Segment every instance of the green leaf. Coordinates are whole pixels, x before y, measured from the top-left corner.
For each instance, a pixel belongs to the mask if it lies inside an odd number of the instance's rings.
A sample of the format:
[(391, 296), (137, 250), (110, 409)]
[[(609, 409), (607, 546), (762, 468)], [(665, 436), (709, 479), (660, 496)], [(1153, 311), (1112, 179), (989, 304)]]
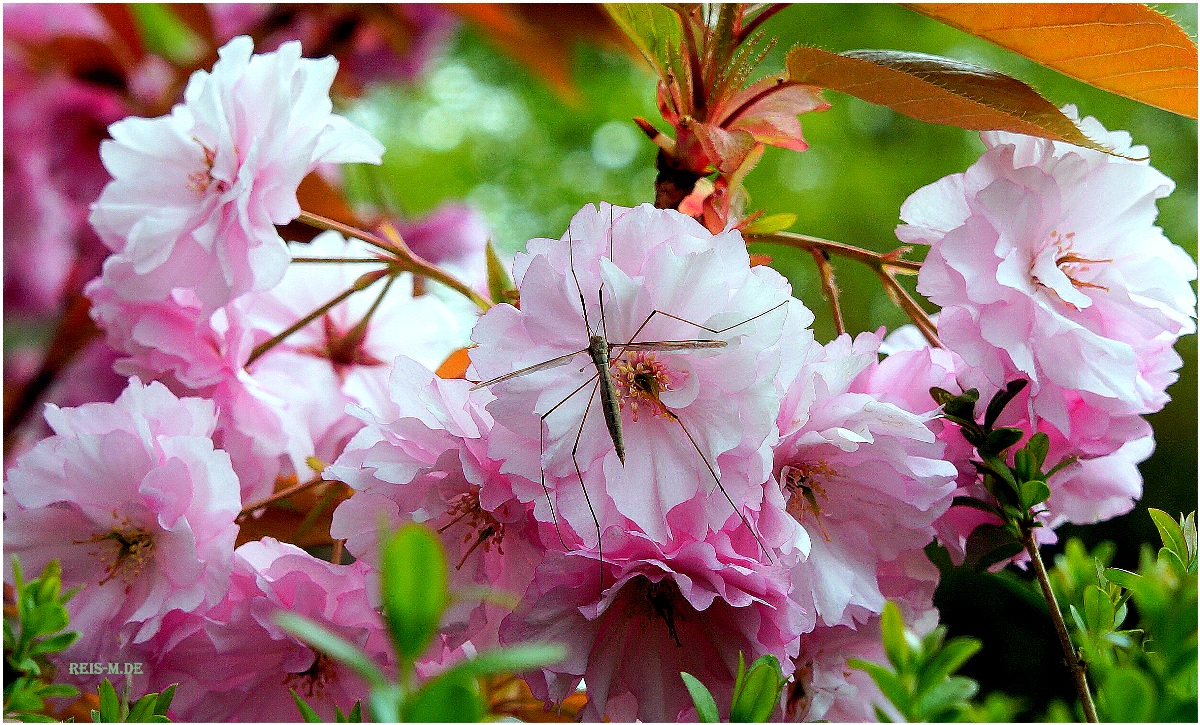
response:
[(356, 701), (349, 714), (346, 719), (347, 722), (352, 723), (363, 723), (362, 714), (361, 701)]
[(108, 723), (115, 723), (121, 721), (120, 702), (114, 687), (106, 677), (100, 684), (98, 688), (99, 706), (100, 706), (99, 713), (100, 721)]
[(41, 689), (41, 696), (48, 698), (54, 697), (63, 698), (72, 698), (80, 695), (80, 691), (73, 685), (58, 683), (46, 684)]
[(1098, 634), (1102, 634), (1114, 630), (1116, 612), (1113, 603), (1106, 593), (1095, 585), (1089, 585), (1083, 592), (1084, 617), (1086, 621), (1088, 631)]
[(738, 670), (735, 678), (733, 694), (731, 701), (738, 698), (745, 683), (746, 666), (743, 652), (739, 649), (738, 654)]
[(882, 642), (886, 656), (897, 671), (901, 671), (911, 658), (911, 651), (908, 645), (902, 616), (898, 608), (894, 603), (889, 601), (885, 604), (881, 618)]
[(384, 614), (396, 650), (408, 662), (414, 661), (426, 649), (438, 630), (440, 619), (448, 603), (447, 568), (444, 551), (435, 535), (420, 524), (411, 523), (403, 526), (384, 542), (381, 548), (381, 583)]
[(682, 40), (682, 25), (678, 15), (661, 4), (639, 3), (612, 3), (604, 6), (617, 25), (622, 29), (660, 76), (665, 78), (668, 70), (674, 69), (679, 62)]
[(1143, 722), (1152, 721), (1157, 704), (1157, 688), (1147, 675), (1134, 668), (1122, 668), (1111, 671), (1099, 688), (1097, 694), (1098, 706), (1103, 714), (1103, 720), (1109, 722)]
[(1149, 513), (1156, 527), (1165, 546), (1175, 552), (1179, 559), (1185, 563), (1188, 559), (1188, 551), (1187, 542), (1182, 529), (1176, 521), (1165, 512), (1158, 509), (1150, 508)]
[(779, 213), (761, 217), (753, 221), (742, 230), (743, 235), (764, 234), (772, 233), (788, 229), (796, 223), (798, 216), (792, 213)]
[(374, 721), (384, 723), (401, 721), (401, 707), (403, 703), (403, 694), (397, 685), (389, 683), (382, 686), (372, 688), (369, 695), (369, 707)]
[(711, 693), (698, 679), (686, 672), (681, 672), (680, 674), (695, 706), (699, 722), (706, 723), (720, 723), (720, 718), (716, 703)]
[(404, 722), (480, 722), (484, 713), (484, 705), (480, 697), (475, 680), (455, 673), (446, 672), (428, 681), (404, 703)]
[(40, 653), (52, 653), (62, 651), (74, 643), (76, 639), (80, 636), (78, 632), (65, 632), (49, 637), (42, 639), (37, 643), (36, 650)]
[(952, 677), (939, 683), (918, 697), (916, 704), (919, 713), (926, 718), (935, 721), (945, 720), (945, 714), (966, 704), (979, 691), (979, 685), (975, 680), (964, 677)]
[(499, 256), (490, 238), (485, 246), (486, 258), (486, 267), (489, 293), (492, 301), (499, 303), (509, 301), (509, 293), (515, 291), (516, 289), (510, 274), (503, 261)]
[(1024, 507), (1028, 509), (1038, 505), (1048, 500), (1051, 495), (1051, 491), (1046, 482), (1035, 479), (1026, 481), (1021, 486), (1021, 497)]
[(298, 637), (313, 647), (344, 663), (356, 672), (374, 688), (386, 686), (387, 681), (383, 674), (367, 655), (351, 643), (317, 623), (294, 613), (283, 611), (275, 614), (275, 620), (282, 628)]
[(921, 675), (922, 682), (931, 685), (944, 679), (955, 673), (963, 664), (982, 649), (982, 642), (978, 639), (967, 637), (956, 637), (947, 642), (943, 648), (936, 652), (926, 665)]
[(290, 689), (291, 694), (296, 705), (300, 712), (303, 722), (308, 723), (318, 723), (322, 721), (319, 715), (296, 693), (294, 689)]
[(1005, 408), (1027, 385), (1028, 381), (1024, 379), (1016, 379), (1008, 383), (1003, 390), (997, 391), (990, 400), (985, 412), (984, 427), (992, 428)]
[(177, 684), (172, 684), (163, 691), (158, 698), (154, 710), (155, 715), (167, 715), (178, 686)]
[(1047, 456), (1049, 452), (1049, 436), (1041, 431), (1033, 435), (1026, 444), (1024, 448), (1033, 458), (1035, 470), (1040, 471), (1045, 462)]
[(998, 508), (991, 504), (968, 496), (958, 496), (953, 499), (952, 506), (973, 508), (1000, 517), (1000, 512)]
[(986, 436), (986, 451), (980, 450), (981, 454), (985, 453), (998, 454), (1018, 443), (1024, 434), (1022, 430), (1015, 428), (1002, 427), (993, 430)]
[(149, 50), (180, 65), (184, 65), (198, 58), (204, 48), (202, 41), (166, 5), (159, 3), (137, 3), (129, 5), (129, 9), (136, 19), (143, 38)]
[(847, 666), (867, 672), (885, 697), (902, 712), (907, 710), (911, 701), (908, 693), (897, 674), (882, 665), (857, 658), (848, 658), (846, 662)]
[(125, 719), (125, 722), (147, 722), (150, 716), (154, 714), (155, 705), (158, 697), (157, 693), (150, 693), (140, 698), (130, 706), (129, 712)]
[(559, 661), (566, 657), (566, 648), (562, 645), (551, 643), (529, 643), (505, 648), (496, 648), (484, 651), (474, 658), (460, 663), (447, 671), (456, 673), (465, 677), (475, 678), (494, 674), (510, 672), (516, 673), (540, 668)]
[(764, 655), (754, 662), (746, 673), (743, 686), (731, 705), (730, 722), (766, 722), (770, 717), (778, 705), (784, 683), (784, 679), (779, 662), (774, 656)]

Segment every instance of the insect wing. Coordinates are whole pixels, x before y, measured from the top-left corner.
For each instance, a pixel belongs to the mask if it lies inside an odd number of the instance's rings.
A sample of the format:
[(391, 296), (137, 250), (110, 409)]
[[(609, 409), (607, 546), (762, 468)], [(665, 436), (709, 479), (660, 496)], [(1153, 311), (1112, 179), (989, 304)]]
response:
[(632, 342), (621, 344), (614, 344), (612, 347), (624, 350), (643, 351), (660, 351), (667, 352), (688, 350), (722, 348), (727, 346), (727, 342), (720, 340), (675, 340), (669, 341)]
[(473, 385), (471, 390), (476, 390), (508, 380), (544, 370), (555, 368), (565, 364), (572, 358), (584, 352), (588, 352), (588, 347), (580, 350), (560, 356), (529, 366), (511, 372)]

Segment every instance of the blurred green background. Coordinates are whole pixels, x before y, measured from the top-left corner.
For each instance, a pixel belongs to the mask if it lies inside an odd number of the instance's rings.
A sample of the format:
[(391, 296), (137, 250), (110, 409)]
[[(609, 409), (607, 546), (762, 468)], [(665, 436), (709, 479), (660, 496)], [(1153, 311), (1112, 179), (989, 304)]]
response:
[[(450, 51), (417, 86), (377, 88), (349, 112), (389, 147), (382, 169), (357, 169), (350, 185), (355, 194), (412, 215), (423, 214), (445, 200), (465, 200), (488, 217), (497, 246), (511, 254), (533, 236), (559, 237), (573, 213), (585, 204), (601, 200), (628, 206), (653, 199), (655, 149), (630, 121), (640, 115), (665, 129), (654, 103), (655, 80), (641, 63), (618, 51), (586, 46), (576, 48), (574, 74), (581, 97), (569, 105), (530, 72), (490, 46), (486, 37), (464, 26)], [(801, 118), (811, 149), (802, 154), (771, 148), (746, 182), (756, 208), (799, 215), (794, 230), (882, 251), (899, 245), (893, 233), (901, 203), (916, 189), (969, 166), (984, 149), (975, 133), (916, 121), (847, 96), (826, 92), (833, 109)], [(1152, 152), (1151, 163), (1178, 182), (1175, 194), (1159, 203), (1159, 222), (1169, 237), (1195, 257), (1197, 234), (1197, 122), (1095, 89), (893, 4), (797, 4), (786, 9), (764, 26), (780, 40), (762, 65), (762, 72), (780, 71), (786, 51), (798, 43), (838, 51), (863, 48), (886, 48), (939, 54), (984, 65), (1031, 83), (1056, 105), (1076, 104), (1081, 116), (1095, 116), (1109, 129), (1126, 129)], [(1027, 696), (1034, 707), (1070, 686), (1059, 677), (1053, 639), (1039, 614), (1041, 606), (1004, 580), (959, 571), (946, 576), (937, 601), (953, 633), (984, 637), (986, 650), (963, 672), (982, 679), (986, 690), (998, 687)], [(1062, 529), (1062, 536), (1079, 535), (1090, 543), (1110, 538), (1118, 544), (1117, 565), (1134, 567), (1140, 543), (1157, 540), (1146, 505), (1176, 514), (1197, 508), (1197, 442), (1196, 336), (1189, 336), (1178, 347), (1186, 362), (1167, 409), (1151, 417), (1159, 441), (1155, 455), (1142, 466), (1146, 494), (1135, 512), (1098, 526)], [(887, 300), (874, 276), (861, 265), (834, 259), (850, 332), (902, 325), (908, 319)], [(817, 316), (817, 339), (829, 341), (834, 331), (810, 258), (781, 248), (763, 248)], [(1156, 5), (1196, 37), (1196, 5)]]

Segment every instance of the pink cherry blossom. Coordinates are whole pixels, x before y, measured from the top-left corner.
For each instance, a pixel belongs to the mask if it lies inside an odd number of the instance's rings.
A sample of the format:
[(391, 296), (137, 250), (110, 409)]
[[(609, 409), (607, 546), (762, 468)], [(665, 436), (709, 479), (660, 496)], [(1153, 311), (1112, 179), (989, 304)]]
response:
[(39, 316), (58, 314), (67, 295), (77, 293), (84, 283), (98, 273), (107, 250), (87, 223), (88, 205), (97, 198), (107, 179), (97, 151), (109, 125), (127, 114), (127, 107), (115, 91), (57, 74), (36, 74), (6, 52), (4, 92), (4, 210), (5, 232), (4, 259), (4, 304), (6, 316), (15, 313)]
[(19, 556), (25, 571), (38, 571), (53, 558), (62, 562), (64, 587), (83, 586), (68, 606), (73, 627), (83, 635), (64, 655), (76, 661), (103, 661), (121, 647), (151, 638), (170, 612), (204, 611), (217, 603), (227, 590), (239, 509), (238, 483), (225, 452), (215, 449), (211, 437), (217, 419), (211, 402), (193, 398), (178, 399), (157, 382), (144, 386), (136, 378), (114, 403), (93, 403), (69, 410), (47, 405), (46, 418), (55, 433), (14, 462), (5, 482), (5, 552)]
[[(1181, 360), (1171, 347), (1178, 336), (1194, 332), (1195, 298), (1189, 283), (1196, 275), (1195, 262), (1155, 226), (1156, 200), (1172, 192), (1175, 183), (1145, 163), (1034, 138), (1000, 133), (984, 135), (989, 150), (964, 173), (953, 175), (915, 192), (903, 206), (897, 235), (905, 242), (931, 245), (917, 289), (943, 308), (937, 327), (942, 341), (998, 387), (1017, 376), (1031, 379), (1033, 412), (1076, 442), (1079, 421), (1091, 421), (1089, 452), (1096, 454), (1111, 452), (1128, 440), (1120, 419), (1161, 410)], [(1079, 123), (1091, 136), (1133, 157), (1148, 155), (1146, 148), (1132, 145), (1126, 132), (1106, 132), (1093, 118)]]
[(105, 243), (116, 253), (104, 264), (107, 283), (126, 299), (149, 302), (167, 299), (174, 288), (189, 287), (208, 311), (248, 291), (268, 289), (278, 282), (287, 268), (287, 249), (274, 226), (294, 220), (300, 212), (295, 193), (300, 182), (318, 163), (379, 162), (382, 148), (369, 134), (332, 112), (328, 91), (338, 63), (332, 59), (302, 60), (299, 43), (285, 43), (278, 51), (253, 56), (250, 38), (237, 37), (222, 48), (212, 72), (196, 71), (186, 88), (184, 101), (167, 116), (152, 119), (128, 118), (110, 127), (113, 140), (101, 145), (102, 160), (114, 177), (93, 207), (91, 221)]
[(205, 616), (176, 617), (155, 640), (140, 648), (149, 669), (148, 689), (158, 691), (173, 683), (180, 683), (171, 713), (180, 720), (219, 722), (295, 722), (301, 718), (290, 693), (293, 689), (326, 720), (333, 722), (335, 705), (347, 714), (357, 700), (367, 706), (368, 687), (351, 669), (286, 633), (273, 619), (278, 612), (288, 611), (307, 617), (358, 646), (384, 670), (391, 666), (390, 644), (381, 619), (368, 602), (363, 565), (338, 565), (314, 558), (296, 546), (267, 538), (244, 544), (237, 549), (229, 592), (225, 599)]
[[(1117, 451), (1097, 456), (1091, 446), (1098, 436), (1087, 434), (1088, 426), (1098, 422), (1089, 419), (1087, 406), (1077, 405), (1068, 412), (1076, 438), (1068, 438), (1046, 420), (1029, 417), (1029, 391), (1025, 390), (1008, 405), (996, 425), (1018, 428), (1027, 434), (1015, 447), (1023, 447), (1032, 433), (1043, 432), (1050, 438), (1046, 469), (1068, 458), (1076, 459), (1047, 480), (1052, 493), (1041, 519), (1044, 526), (1034, 531), (1039, 544), (1049, 544), (1058, 540), (1053, 529), (1062, 523), (1091, 524), (1129, 512), (1142, 493), (1142, 479), (1135, 465), (1148, 458), (1155, 444), (1148, 423), (1138, 415), (1100, 421), (1108, 435), (1127, 441)], [(902, 400), (916, 412), (931, 412), (937, 407), (926, 391), (933, 385), (957, 393), (973, 388), (980, 392), (979, 414), (997, 390), (978, 370), (970, 367), (958, 355), (943, 349), (933, 349), (901, 328), (888, 337), (890, 355), (861, 376), (857, 384), (887, 400)], [(957, 497), (966, 497), (994, 503), (969, 460), (978, 457), (954, 423), (935, 421), (930, 425), (947, 447), (943, 456), (959, 469)], [(999, 525), (999, 518), (969, 506), (953, 506), (934, 523), (939, 538), (955, 562), (961, 563), (966, 556), (969, 537), (980, 524)], [(1016, 559), (1019, 563), (1027, 558), (1024, 554)]]
[(526, 678), (535, 696), (548, 702), (557, 702), (574, 692), (582, 677), (586, 684), (589, 702), (581, 714), (583, 720), (672, 722), (696, 717), (679, 673), (686, 670), (710, 687), (718, 703), (729, 703), (740, 650), (748, 663), (766, 653), (778, 657), (787, 676), (800, 645), (800, 633), (812, 629), (813, 617), (787, 598), (788, 576), (784, 568), (735, 553), (722, 532), (714, 532), (707, 541), (689, 542), (669, 554), (638, 532), (611, 538), (602, 563), (586, 552), (549, 552), (522, 602), (501, 627), (501, 639), (507, 643), (537, 640), (558, 641), (569, 649), (566, 659)]
[[(796, 679), (789, 691), (784, 713), (788, 721), (872, 722), (877, 720), (873, 707), (878, 705), (896, 721), (896, 713), (868, 674), (848, 666), (845, 660), (855, 658), (886, 664), (887, 659), (882, 646), (879, 616), (873, 616), (865, 623), (856, 625), (818, 626), (801, 639), (801, 653), (796, 660)], [(939, 579), (939, 571), (922, 550), (913, 550), (880, 567), (880, 589), (886, 598), (897, 604), (907, 628), (922, 637), (938, 624), (938, 611), (933, 607), (932, 598)]]
[[(803, 306), (791, 305), (787, 281), (768, 267), (750, 267), (745, 245), (737, 231), (714, 236), (686, 215), (645, 205), (629, 210), (604, 204), (579, 211), (562, 240), (535, 239), (514, 264), (514, 278), (521, 292), (521, 309), (499, 304), (481, 318), (472, 336), (479, 346), (471, 350), (473, 374), (484, 381), (559, 357), (559, 366), (495, 383), (488, 410), (498, 422), (490, 441), (488, 456), (505, 462), (502, 470), (536, 482), (544, 478), (555, 512), (552, 517), (542, 488), (517, 493), (521, 500), (536, 500), (538, 518), (561, 525), (588, 546), (596, 545), (598, 529), (637, 527), (659, 543), (681, 537), (697, 539), (740, 515), (717, 489), (714, 475), (743, 516), (762, 505), (778, 399), (772, 380), (779, 366), (779, 341), (786, 317)], [(619, 403), (626, 444), (623, 463), (607, 430), (595, 386), (596, 368), (586, 352), (589, 335), (605, 335), (611, 344), (609, 369)], [(724, 341), (724, 348), (668, 350), (620, 348), (620, 342), (697, 339)], [(714, 335), (697, 326), (729, 330)]]
[(795, 372), (784, 396), (779, 417), (780, 442), (775, 449), (775, 471), (786, 498), (786, 509), (806, 530), (811, 549), (793, 568), (793, 598), (816, 611), (825, 627), (861, 621), (882, 610), (885, 598), (880, 585), (880, 566), (926, 546), (934, 537), (933, 523), (949, 508), (957, 474), (954, 465), (942, 459), (944, 448), (928, 425), (934, 414), (918, 415), (854, 387), (858, 377), (877, 361), (878, 336), (865, 332), (853, 340), (845, 334), (812, 355)]
[[(524, 593), (544, 552), (536, 523), (525, 505), (512, 498), (511, 487), (499, 472), (500, 464), (486, 458), (487, 436), (494, 423), (482, 404), (492, 397), (485, 391), (469, 392), (470, 383), (460, 380), (442, 380), (411, 359), (397, 358), (391, 377), (389, 397), (369, 409), (353, 409), (367, 426), (355, 436), (339, 459), (324, 470), (324, 477), (348, 483), (356, 492), (335, 510), (330, 535), (346, 541), (347, 550), (366, 563), (377, 566), (380, 523), (393, 527), (407, 521), (423, 522), (440, 533), (449, 560), (451, 589), (461, 591), (482, 585), (520, 597)], [(488, 603), (473, 603), (463, 611), (452, 611), (446, 646), (454, 648), (469, 639), (476, 650), (495, 645), (495, 631), (505, 612)]]
[[(161, 380), (178, 392), (204, 396), (216, 401), (220, 415), (217, 438), (232, 457), (247, 502), (270, 495), (279, 476), (308, 476), (309, 457), (331, 462), (362, 423), (345, 413), (347, 404), (365, 405), (385, 391), (391, 361), (399, 354), (415, 355), (423, 364), (433, 368), (468, 341), (468, 327), (475, 314), (449, 305), (433, 294), (414, 296), (412, 276), (404, 275), (356, 293), (288, 337), (251, 363), (252, 351), (349, 288), (370, 265), (292, 263), (280, 284), (270, 291), (246, 295), (210, 313), (191, 290), (175, 289), (165, 301), (140, 302), (123, 299), (107, 278), (96, 280), (86, 290), (92, 301), (91, 315), (106, 332), (109, 343), (129, 354), (118, 362), (117, 371)], [(324, 258), (370, 258), (361, 242), (350, 243), (335, 232), (326, 232), (307, 244), (293, 244), (297, 256)]]

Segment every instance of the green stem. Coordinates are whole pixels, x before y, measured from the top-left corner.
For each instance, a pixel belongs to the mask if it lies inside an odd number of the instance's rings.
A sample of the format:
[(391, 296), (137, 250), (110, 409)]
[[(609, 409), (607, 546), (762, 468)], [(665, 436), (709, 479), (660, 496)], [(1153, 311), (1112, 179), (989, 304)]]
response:
[(1049, 612), (1075, 686), (1087, 722), (1094, 724), (1099, 722), (1091, 692), (1087, 680), (1085, 665), (1079, 660), (1072, 642), (1058, 602), (1051, 586), (1045, 566), (1040, 555), (1039, 547), (1034, 539), (1033, 528), (1028, 526), (1022, 526), (1023, 546), (1030, 555), (1036, 577), (1048, 606)]
[(403, 271), (407, 271), (439, 282), (455, 290), (469, 299), (481, 309), (485, 311), (492, 307), (493, 303), (485, 299), (463, 282), (413, 253), (397, 232), (389, 224), (383, 227), (386, 239), (325, 217), (302, 211), (297, 220), (316, 228), (338, 231), (344, 236), (361, 240), (387, 253), (390, 257), (389, 262)]

